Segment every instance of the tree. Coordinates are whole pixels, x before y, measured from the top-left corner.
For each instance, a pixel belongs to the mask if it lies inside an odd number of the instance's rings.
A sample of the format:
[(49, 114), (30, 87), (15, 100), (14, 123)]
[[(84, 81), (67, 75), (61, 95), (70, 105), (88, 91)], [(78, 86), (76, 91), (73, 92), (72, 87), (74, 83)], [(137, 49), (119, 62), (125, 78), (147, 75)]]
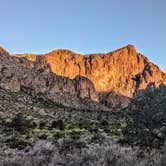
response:
[(161, 87), (156, 89), (152, 88), (149, 88), (144, 91), (142, 95), (134, 99), (133, 100), (130, 109), (131, 109), (127, 114), (126, 123), (127, 121), (127, 126), (123, 130), (124, 137), (127, 142), (131, 144), (143, 146), (147, 146), (155, 148), (159, 148), (162, 146), (166, 139), (166, 87)]
[(58, 121), (53, 121), (51, 127), (52, 128), (57, 128), (61, 130), (64, 130), (65, 128), (65, 126), (62, 120), (56, 120)]
[(30, 126), (30, 121), (25, 118), (22, 113), (17, 113), (19, 114), (16, 114), (14, 118), (12, 120), (10, 126), (11, 126), (13, 130), (13, 134), (15, 134), (15, 131), (22, 133), (28, 132), (27, 131), (27, 130)]

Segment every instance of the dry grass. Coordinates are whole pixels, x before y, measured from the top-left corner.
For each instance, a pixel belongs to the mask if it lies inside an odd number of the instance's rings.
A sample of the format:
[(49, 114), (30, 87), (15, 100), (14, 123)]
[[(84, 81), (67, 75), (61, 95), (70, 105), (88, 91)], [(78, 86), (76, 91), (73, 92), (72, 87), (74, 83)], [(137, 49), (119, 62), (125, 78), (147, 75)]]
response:
[(98, 144), (91, 144), (86, 147), (82, 148), (66, 149), (67, 143), (62, 139), (57, 142), (53, 143), (46, 141), (38, 141), (33, 148), (29, 152), (13, 150), (7, 148), (1, 149), (0, 154), (0, 166), (166, 166), (165, 156), (166, 158), (166, 152), (163, 150), (162, 152), (158, 150), (153, 150), (149, 153), (142, 152), (137, 148), (133, 149), (130, 147), (123, 147), (109, 140), (100, 145)]

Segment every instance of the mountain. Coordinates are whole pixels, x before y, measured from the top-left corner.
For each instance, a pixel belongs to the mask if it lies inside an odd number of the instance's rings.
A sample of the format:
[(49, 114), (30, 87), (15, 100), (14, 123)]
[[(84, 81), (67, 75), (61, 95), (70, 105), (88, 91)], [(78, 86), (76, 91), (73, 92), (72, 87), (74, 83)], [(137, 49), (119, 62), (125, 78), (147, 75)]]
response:
[(152, 63), (145, 57), (137, 52), (133, 46), (130, 45), (107, 54), (103, 54), (79, 55), (67, 50), (59, 50), (46, 54), (40, 55), (28, 54), (10, 55), (4, 48), (0, 47), (0, 151), (0, 166), (11, 165), (30, 166), (34, 164), (37, 166), (54, 165), (78, 165), (82, 166), (93, 165), (139, 165), (165, 165), (166, 147), (164, 146), (166, 138), (166, 115), (165, 111), (166, 105), (166, 76), (157, 66)]
[(65, 106), (80, 109), (96, 110), (97, 109), (102, 110), (107, 108), (98, 103), (98, 94), (95, 89), (91, 81), (85, 77), (77, 76), (73, 79), (69, 79), (68, 77), (64, 77), (56, 75), (50, 71), (50, 67), (46, 64), (36, 62), (32, 62), (24, 58), (19, 58), (10, 56), (8, 52), (1, 48), (0, 55), (0, 88), (8, 90), (12, 92), (18, 92), (22, 91), (33, 96), (40, 95), (44, 96), (49, 99)]
[(24, 57), (31, 61), (50, 65), (51, 71), (56, 74), (61, 76), (70, 77), (68, 78), (73, 79), (78, 75), (88, 78), (94, 85), (95, 89), (99, 92), (106, 92), (113, 91), (124, 96), (131, 97), (140, 89), (146, 89), (150, 82), (153, 86), (157, 87), (161, 84), (166, 84), (166, 75), (160, 70), (158, 66), (155, 65), (151, 62), (144, 56), (136, 51), (135, 47), (131, 45), (127, 46), (112, 52), (104, 54), (98, 54), (80, 55), (68, 50), (56, 50), (49, 53), (40, 55), (30, 54), (18, 54), (13, 56), (20, 57)]

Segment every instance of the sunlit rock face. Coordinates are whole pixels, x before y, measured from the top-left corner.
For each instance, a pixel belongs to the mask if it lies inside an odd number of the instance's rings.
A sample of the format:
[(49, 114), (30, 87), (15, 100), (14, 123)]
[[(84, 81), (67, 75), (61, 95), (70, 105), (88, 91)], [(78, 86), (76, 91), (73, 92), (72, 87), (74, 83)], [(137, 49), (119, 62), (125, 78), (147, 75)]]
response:
[(47, 54), (40, 55), (28, 54), (22, 54), (14, 55), (20, 57), (24, 57), (31, 61), (50, 65), (51, 71), (57, 75), (68, 77), (72, 79), (79, 75), (89, 79), (94, 85), (95, 89), (99, 92), (106, 92), (113, 91), (128, 97), (132, 97), (138, 89), (145, 89), (150, 83), (157, 87), (161, 84), (166, 84), (166, 76), (157, 66), (152, 63), (145, 57), (137, 52), (134, 46), (129, 45), (125, 47), (109, 53), (103, 54), (98, 54), (80, 55), (68, 50), (56, 50), (51, 52)]
[[(42, 56), (38, 58), (33, 62), (21, 57), (13, 57), (9, 55), (9, 53), (2, 48), (0, 48), (0, 88), (6, 89), (12, 91), (12, 92), (16, 92), (20, 91), (22, 87), (25, 87), (32, 90), (36, 94), (40, 93), (53, 95), (57, 93), (65, 94), (69, 94), (81, 98), (89, 98), (93, 100), (98, 100), (98, 95), (95, 89), (93, 84), (89, 79), (84, 77), (78, 76), (74, 79), (71, 79), (67, 77), (58, 76), (51, 72), (49, 65), (36, 60), (43, 60)], [(32, 56), (27, 56), (30, 57)]]

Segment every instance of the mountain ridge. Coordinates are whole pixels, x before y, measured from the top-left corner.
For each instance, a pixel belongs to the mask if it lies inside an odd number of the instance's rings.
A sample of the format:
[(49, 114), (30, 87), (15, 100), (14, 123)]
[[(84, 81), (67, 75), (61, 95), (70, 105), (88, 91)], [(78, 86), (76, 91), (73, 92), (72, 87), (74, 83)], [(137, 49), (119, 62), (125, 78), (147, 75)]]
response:
[(155, 84), (154, 86), (158, 86), (163, 83), (166, 84), (166, 76), (164, 72), (160, 70), (158, 66), (149, 61), (148, 58), (137, 52), (136, 48), (132, 45), (128, 45), (126, 46), (111, 52), (102, 54), (87, 54), (81, 55), (65, 49), (55, 50), (49, 53), (36, 55), (37, 54), (16, 54), (12, 56), (19, 57), (24, 57), (31, 61), (36, 62), (47, 64), (50, 66), (52, 72), (57, 75), (69, 77), (70, 79), (74, 79), (78, 75), (85, 77), (92, 81), (97, 91), (100, 92), (116, 91), (116, 92), (128, 97), (132, 97), (138, 89), (145, 89), (148, 85), (151, 82)]
[[(149, 87), (158, 88), (161, 84), (166, 85), (166, 75), (155, 65), (144, 56), (136, 51), (136, 47), (129, 45), (123, 48), (104, 54), (89, 54), (85, 56), (74, 53), (71, 51), (61, 49), (47, 54), (38, 55), (30, 54), (22, 54), (10, 56), (10, 55), (4, 48), (0, 53), (0, 87), (6, 89), (16, 92), (20, 91), (24, 87), (31, 90), (36, 94), (41, 93), (49, 98), (49, 99), (58, 101), (68, 106), (73, 105), (78, 108), (82, 107), (81, 100), (77, 99), (78, 98), (84, 99), (85, 98), (98, 102), (98, 106), (103, 108), (103, 105), (116, 110), (127, 107), (130, 102), (130, 99), (137, 95), (140, 91)], [(97, 104), (93, 104), (89, 101), (93, 106)], [(83, 107), (86, 108), (85, 104)]]
[[(164, 83), (165, 75), (159, 68), (149, 61), (142, 54), (137, 54), (134, 48), (123, 48), (107, 56), (101, 55), (94, 55), (98, 58), (87, 59), (87, 57), (81, 57), (85, 63), (83, 67), (88, 67), (86, 73), (88, 77), (92, 76), (96, 69), (102, 72), (100, 76), (110, 77), (113, 69), (115, 70), (115, 81), (119, 81), (119, 91), (123, 92), (123, 86), (130, 88), (135, 94), (132, 98), (121, 95), (121, 93), (115, 92), (113, 88), (107, 92), (97, 92), (92, 81), (85, 76), (77, 75), (72, 79), (66, 76), (61, 76), (53, 73), (51, 67), (46, 58), (38, 56), (36, 61), (31, 61), (24, 57), (17, 57), (11, 56), (5, 49), (0, 50), (0, 150), (0, 165), (34, 165), (59, 165), (86, 165), (90, 162), (90, 165), (108, 165), (112, 164), (117, 165), (145, 165), (149, 164), (158, 165), (165, 163), (165, 149), (164, 145), (166, 138), (166, 128), (165, 124), (166, 118), (166, 86), (160, 86), (156, 88), (157, 84)], [(63, 71), (63, 61), (70, 60), (66, 62), (69, 66), (66, 71), (72, 69), (72, 62), (76, 62), (76, 56), (68, 54), (64, 55), (70, 58), (66, 60), (63, 55), (56, 56), (60, 60), (55, 64), (58, 70)], [(94, 68), (94, 59), (99, 63)], [(106, 68), (111, 61), (110, 70)], [(130, 86), (131, 82), (135, 82), (134, 86)], [(55, 56), (54, 53), (48, 56)], [(162, 148), (159, 152), (157, 148)], [(107, 73), (102, 71), (106, 69)], [(121, 76), (120, 80), (116, 79)], [(114, 85), (110, 82), (112, 87)]]

